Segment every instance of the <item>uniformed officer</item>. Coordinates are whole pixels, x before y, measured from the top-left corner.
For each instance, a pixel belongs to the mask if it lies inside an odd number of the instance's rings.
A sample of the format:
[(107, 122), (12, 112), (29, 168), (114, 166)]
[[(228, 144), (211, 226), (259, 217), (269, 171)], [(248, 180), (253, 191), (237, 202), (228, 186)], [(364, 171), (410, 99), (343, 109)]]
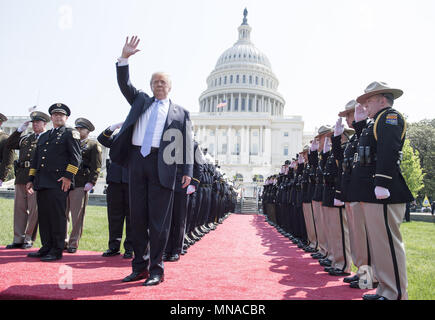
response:
[(406, 121), (399, 111), (392, 108), (394, 101), (403, 94), (402, 90), (389, 87), (385, 82), (373, 82), (365, 89), (365, 93), (356, 99), (359, 104), (355, 109), (355, 121), (363, 121), (367, 118), (372, 119), (364, 129), (358, 142), (355, 167), (361, 204), (367, 226), (367, 231), (374, 272), (379, 284), (375, 295), (363, 295), (364, 300), (407, 299), (407, 282), (406, 259), (403, 242), (399, 228), (404, 216), (406, 203), (413, 201), (413, 197), (402, 175), (400, 167), (401, 155), (406, 132)]
[[(310, 167), (313, 169), (312, 178), (314, 181), (314, 187), (312, 201), (313, 210), (318, 239), (318, 246), (319, 252), (312, 254), (313, 258), (318, 259), (321, 265), (327, 267), (331, 266), (332, 260), (332, 253), (328, 244), (328, 218), (323, 211), (322, 200), (324, 187), (323, 174), (327, 158), (324, 155), (323, 150), (325, 135), (333, 131), (330, 126), (321, 126), (318, 131), (318, 134), (312, 142), (310, 149), (309, 160)], [(319, 149), (321, 145), (323, 149)]]
[[(30, 114), (31, 120), (23, 123), (8, 139), (6, 143), (7, 147), (12, 150), (19, 150), (18, 160), (14, 161), (15, 175), (14, 221), (14, 236), (13, 243), (6, 246), (6, 249), (20, 248), (25, 249), (31, 248), (34, 241), (35, 241), (37, 232), (38, 216), (36, 196), (36, 192), (31, 195), (27, 193), (26, 186), (29, 175), (30, 165), (34, 156), (38, 139), (46, 130), (46, 124), (50, 121), (50, 117), (44, 113), (39, 111), (35, 111)], [(22, 135), (31, 121), (33, 133)]]
[[(171, 220), (171, 226), (169, 235), (163, 258), (163, 261), (173, 262), (178, 261), (183, 249), (183, 242), (186, 228), (189, 203), (192, 197), (195, 194), (200, 182), (202, 175), (202, 166), (203, 158), (199, 155), (200, 159), (197, 158), (197, 152), (200, 152), (198, 141), (194, 141), (194, 152), (195, 156), (194, 160), (193, 175), (189, 185), (186, 189), (181, 188), (181, 183), (176, 185), (174, 192), (174, 201), (173, 212)], [(181, 182), (182, 176), (181, 170), (177, 166), (177, 180)]]
[(26, 186), (29, 193), (37, 192), (37, 200), (39, 225), (42, 247), (36, 252), (28, 253), (29, 257), (39, 258), (43, 261), (52, 261), (61, 259), (65, 240), (67, 220), (65, 214), (68, 194), (70, 189), (74, 188), (74, 178), (77, 173), (81, 160), (80, 139), (80, 135), (77, 130), (65, 126), (67, 120), (70, 115), (70, 109), (64, 104), (58, 103), (53, 105), (49, 108), (49, 112), (53, 125), (53, 129), (42, 134), (37, 143), (35, 154), (32, 161), (29, 172), (29, 181)]
[(332, 262), (331, 267), (324, 268), (330, 275), (337, 276), (346, 276), (350, 275), (351, 264), (349, 238), (348, 226), (347, 219), (344, 208), (344, 203), (340, 202), (334, 202), (337, 186), (337, 182), (341, 177), (337, 160), (331, 152), (330, 136), (334, 132), (330, 132), (325, 138), (323, 152), (323, 156), (327, 158), (323, 172), (323, 178), (324, 186), (322, 200), (323, 211), (326, 223), (328, 248), (332, 255)]
[(72, 227), (70, 235), (66, 234), (65, 244), (68, 253), (76, 253), (82, 233), (86, 208), (89, 196), (88, 192), (95, 186), (101, 170), (102, 160), (102, 149), (98, 142), (93, 140), (89, 139), (89, 133), (95, 130), (94, 126), (87, 118), (78, 118), (75, 122), (75, 128), (80, 134), (80, 144), (82, 159), (79, 169), (75, 177), (75, 188), (69, 192), (66, 212), (67, 220), (69, 220), (69, 213), (71, 213), (71, 219)]
[(1, 126), (2, 124), (8, 120), (8, 118), (4, 115), (0, 113), (0, 187), (1, 187), (7, 176), (12, 166), (13, 160), (13, 150), (7, 148), (6, 145), (6, 140), (8, 139), (9, 135), (2, 131)]
[(310, 146), (306, 145), (301, 152), (298, 157), (298, 166), (303, 166), (302, 174), (300, 184), (301, 182), (302, 194), (302, 206), (305, 222), (307, 232), (308, 244), (304, 249), (307, 252), (316, 253), (318, 244), (316, 226), (314, 222), (314, 218), (311, 200), (312, 200), (313, 187), (311, 189), (310, 176), (310, 172), (311, 168), (308, 162), (308, 157), (309, 147)]
[[(106, 191), (107, 207), (109, 236), (108, 249), (103, 253), (103, 257), (112, 257), (120, 254), (120, 249), (124, 227), (124, 220), (125, 224), (126, 236), (123, 244), (125, 251), (123, 258), (128, 259), (133, 258), (133, 253), (132, 238), (130, 222), (130, 211), (129, 196), (128, 192), (129, 188), (129, 180), (128, 169), (123, 167), (107, 158), (106, 165), (107, 172), (106, 181), (108, 185)], [(110, 126), (98, 136), (97, 140), (106, 148), (110, 148), (117, 134), (113, 134), (116, 130), (121, 128), (123, 123), (118, 123)]]
[[(334, 136), (332, 139), (332, 149), (334, 156), (340, 164), (341, 174), (341, 178), (336, 190), (335, 201), (344, 203), (349, 227), (349, 236), (351, 252), (353, 263), (358, 269), (355, 275), (351, 277), (344, 278), (344, 282), (350, 283), (351, 288), (373, 288), (373, 280), (370, 255), (366, 230), (366, 225), (360, 202), (358, 201), (351, 201), (352, 197), (351, 194), (355, 193), (354, 197), (358, 198), (359, 189), (351, 190), (351, 179), (353, 172), (352, 168), (354, 156), (357, 150), (358, 140), (363, 128), (361, 125), (355, 125), (354, 118), (355, 107), (357, 104), (356, 100), (351, 100), (346, 105), (343, 111), (338, 114), (339, 118), (334, 129)], [(354, 129), (354, 132), (347, 131), (342, 123), (343, 116), (349, 128)], [(345, 136), (349, 137), (348, 141), (344, 142), (342, 141)]]

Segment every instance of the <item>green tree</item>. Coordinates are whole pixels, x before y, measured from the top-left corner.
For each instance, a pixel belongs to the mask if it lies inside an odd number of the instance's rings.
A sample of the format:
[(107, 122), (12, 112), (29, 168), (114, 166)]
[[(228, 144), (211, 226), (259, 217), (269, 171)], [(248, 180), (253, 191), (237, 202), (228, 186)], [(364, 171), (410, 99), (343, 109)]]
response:
[(421, 169), (422, 168), (425, 175), (423, 180), (424, 188), (420, 192), (420, 196), (428, 195), (431, 199), (435, 199), (435, 119), (430, 120), (426, 119), (415, 123), (409, 123), (407, 134), (407, 136), (413, 149), (419, 151)]
[(401, 163), (401, 167), (402, 173), (407, 184), (415, 199), (417, 196), (419, 191), (424, 188), (423, 180), (424, 178), (424, 174), (422, 169), (420, 165), (420, 159), (418, 150), (414, 151), (410, 144), (410, 142), (407, 138), (404, 143), (403, 150), (403, 158)]

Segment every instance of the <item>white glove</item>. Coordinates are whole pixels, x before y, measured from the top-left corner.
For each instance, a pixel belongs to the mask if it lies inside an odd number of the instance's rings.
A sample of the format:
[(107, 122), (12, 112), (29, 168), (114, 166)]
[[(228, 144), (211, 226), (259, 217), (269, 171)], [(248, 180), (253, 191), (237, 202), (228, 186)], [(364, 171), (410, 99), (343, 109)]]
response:
[(390, 193), (388, 189), (384, 188), (385, 187), (376, 186), (374, 191), (377, 199), (379, 200), (386, 199), (390, 197)]
[(281, 166), (280, 173), (280, 174), (284, 174), (285, 170), (285, 166)]
[(368, 112), (366, 108), (360, 104), (358, 103), (355, 108), (354, 119), (355, 117), (355, 122), (359, 122), (364, 120), (368, 118)]
[(2, 185), (3, 181), (1, 179), (0, 182), (0, 188)]
[(17, 131), (21, 133), (22, 132), (26, 130), (29, 125), (30, 121), (27, 121), (23, 123), (17, 130)]
[(86, 183), (85, 188), (84, 186), (84, 191), (87, 192), (91, 190), (92, 188), (93, 190), (94, 185), (91, 183)]
[(342, 119), (341, 117), (337, 120), (334, 130), (334, 137), (342, 136), (340, 135), (343, 134), (344, 130), (344, 124), (342, 124)]
[(325, 137), (324, 142), (323, 148), (323, 152), (324, 154), (330, 151), (331, 149), (330, 139), (329, 137)]
[(114, 131), (117, 129), (121, 128), (124, 122), (120, 122), (122, 123), (119, 123), (111, 125), (109, 129), (113, 132)]
[(196, 187), (193, 185), (189, 185), (187, 188), (187, 192), (185, 192), (189, 195), (195, 192), (196, 191)]
[(303, 164), (304, 162), (304, 158), (302, 154), (299, 154), (298, 158), (298, 162), (299, 164)]
[(319, 141), (316, 139), (317, 140), (313, 140), (311, 144), (310, 149), (312, 151), (317, 151), (319, 147)]
[(334, 198), (334, 206), (343, 206), (344, 204), (345, 203), (339, 200)]
[(289, 167), (286, 167), (285, 169), (285, 173), (283, 174), (287, 175), (289, 171)]

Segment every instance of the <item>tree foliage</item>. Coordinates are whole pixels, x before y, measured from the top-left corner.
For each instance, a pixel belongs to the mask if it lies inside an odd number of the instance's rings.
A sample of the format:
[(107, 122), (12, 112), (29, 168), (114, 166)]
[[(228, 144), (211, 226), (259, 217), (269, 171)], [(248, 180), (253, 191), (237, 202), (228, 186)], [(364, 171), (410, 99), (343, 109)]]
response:
[(408, 187), (415, 198), (417, 197), (420, 190), (424, 188), (423, 180), (424, 178), (424, 174), (422, 169), (420, 165), (420, 159), (418, 150), (414, 151), (410, 144), (410, 140), (406, 139), (403, 148), (403, 158), (401, 164), (401, 170)]
[(424, 174), (425, 174), (423, 180), (424, 187), (420, 190), (419, 195), (423, 197), (426, 195), (432, 199), (435, 199), (435, 119), (430, 120), (426, 119), (415, 123), (410, 123), (407, 132), (407, 136), (413, 149), (419, 152), (420, 160), (420, 164)]

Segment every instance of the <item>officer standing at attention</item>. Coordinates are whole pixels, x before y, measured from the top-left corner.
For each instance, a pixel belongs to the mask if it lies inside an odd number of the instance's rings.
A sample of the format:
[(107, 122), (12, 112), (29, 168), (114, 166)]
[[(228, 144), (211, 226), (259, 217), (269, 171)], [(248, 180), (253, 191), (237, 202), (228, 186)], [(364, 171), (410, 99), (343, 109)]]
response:
[[(15, 163), (15, 187), (14, 210), (14, 236), (13, 243), (6, 246), (6, 249), (12, 249), (16, 248), (27, 249), (31, 248), (36, 238), (37, 231), (38, 217), (36, 198), (36, 192), (32, 195), (28, 194), (26, 189), (26, 185), (28, 181), (30, 165), (35, 153), (36, 145), (40, 135), (46, 131), (46, 124), (50, 121), (50, 117), (44, 113), (39, 111), (33, 111), (30, 115), (31, 120), (23, 123), (8, 139), (6, 143), (8, 149), (19, 150), (19, 154), (18, 159)], [(22, 135), (31, 121), (33, 133)]]
[(369, 300), (408, 299), (407, 282), (406, 259), (403, 242), (399, 228), (404, 216), (406, 203), (413, 201), (413, 197), (401, 173), (400, 162), (406, 131), (406, 122), (403, 116), (396, 110), (392, 108), (394, 101), (403, 94), (403, 90), (391, 88), (384, 82), (373, 82), (365, 89), (365, 93), (356, 99), (361, 105), (355, 107), (355, 121), (363, 121), (367, 118), (371, 119), (363, 131), (359, 140), (357, 153), (358, 157), (355, 169), (359, 178), (360, 200), (366, 223), (370, 249), (373, 261), (374, 272), (379, 282), (376, 293), (373, 295), (365, 294), (362, 299)]
[(67, 220), (65, 214), (68, 195), (69, 191), (74, 188), (74, 178), (77, 173), (81, 160), (80, 139), (80, 135), (78, 131), (72, 128), (65, 126), (67, 120), (70, 115), (70, 109), (64, 104), (58, 103), (53, 105), (49, 108), (49, 112), (53, 125), (53, 129), (42, 134), (37, 143), (35, 154), (30, 167), (29, 176), (29, 181), (26, 186), (27, 190), (31, 195), (36, 189), (37, 193), (38, 217), (42, 247), (36, 252), (29, 253), (27, 257), (39, 258), (43, 261), (47, 262), (61, 259), (65, 240)]
[[(106, 180), (108, 186), (106, 190), (108, 220), (109, 236), (109, 249), (104, 252), (102, 256), (107, 257), (115, 256), (120, 254), (120, 249), (125, 220), (126, 227), (126, 237), (124, 241), (124, 247), (125, 251), (123, 258), (128, 259), (133, 258), (133, 249), (131, 236), (130, 215), (129, 196), (128, 192), (129, 188), (129, 184), (128, 169), (123, 167), (109, 159), (106, 162), (106, 169), (107, 173)], [(111, 148), (113, 140), (117, 137), (113, 134), (117, 129), (121, 129), (122, 123), (112, 125), (100, 134), (97, 139), (101, 144), (107, 148)]]
[[(69, 238), (67, 231), (65, 242), (68, 253), (76, 253), (83, 230), (85, 212), (89, 196), (88, 192), (95, 186), (101, 170), (102, 160), (102, 150), (98, 142), (89, 139), (89, 133), (95, 130), (94, 126), (88, 119), (82, 118), (78, 118), (75, 122), (75, 127), (80, 134), (80, 145), (82, 156), (82, 161), (78, 171), (75, 177), (75, 188), (69, 192), (66, 215), (68, 219), (71, 211), (72, 229)], [(68, 226), (66, 230), (68, 231)]]
[(2, 185), (3, 181), (5, 181), (6, 177), (8, 174), (10, 169), (13, 162), (13, 150), (7, 148), (6, 145), (6, 141), (8, 138), (10, 136), (1, 130), (1, 125), (9, 119), (4, 115), (0, 113), (0, 188)]

